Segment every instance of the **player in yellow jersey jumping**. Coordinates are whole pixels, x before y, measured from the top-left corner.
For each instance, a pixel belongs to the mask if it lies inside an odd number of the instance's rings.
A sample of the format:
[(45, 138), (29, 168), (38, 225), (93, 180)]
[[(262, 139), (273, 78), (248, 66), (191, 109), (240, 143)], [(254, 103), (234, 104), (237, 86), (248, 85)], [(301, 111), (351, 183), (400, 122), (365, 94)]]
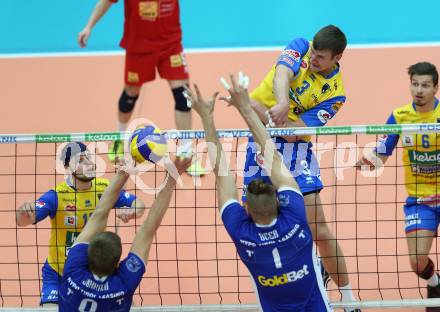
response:
[[(250, 94), (253, 108), (257, 113), (263, 123), (272, 127), (322, 127), (339, 111), (346, 99), (338, 62), (341, 58), (347, 43), (344, 33), (337, 26), (329, 25), (319, 30), (311, 42), (303, 38), (294, 39), (282, 52), (276, 63), (258, 87)], [(341, 250), (333, 235), (327, 226), (319, 194), (323, 186), (320, 176), (319, 165), (312, 152), (312, 144), (309, 136), (297, 137), (278, 137), (274, 138), (278, 151), (283, 154), (283, 159), (295, 178), (300, 188), (305, 200), (308, 221), (325, 267), (340, 289), (343, 301), (355, 301), (349, 280), (345, 260)], [(270, 178), (263, 168), (252, 138), (250, 139), (245, 163), (244, 190), (253, 179), (258, 177), (270, 182)], [(247, 199), (244, 192), (243, 201)]]
[[(16, 218), (18, 227), (37, 223), (49, 216), (51, 224), (51, 232), (49, 244), (49, 255), (42, 269), (42, 278), (41, 305), (48, 306), (58, 303), (58, 289), (63, 271), (67, 252), (89, 219), (102, 195), (109, 184), (107, 179), (95, 178), (95, 165), (85, 145), (79, 142), (73, 142), (66, 145), (62, 150), (61, 161), (70, 174), (66, 180), (44, 194), (34, 203), (25, 203), (17, 209)], [(122, 190), (114, 207), (123, 208), (117, 212), (117, 217), (126, 222), (131, 219), (142, 215), (145, 207), (142, 201)]]
[[(405, 220), (405, 227), (411, 267), (418, 276), (427, 281), (428, 298), (440, 298), (440, 280), (438, 274), (435, 270), (433, 261), (428, 256), (440, 222), (440, 133), (423, 133), (422, 127), (422, 133), (402, 135), (403, 157), (403, 165), (405, 169), (405, 187), (409, 195), (404, 206)], [(426, 62), (422, 62), (410, 66), (408, 70), (411, 84), (410, 88), (413, 99), (411, 103), (395, 109), (388, 119), (387, 124), (434, 123), (440, 123), (440, 108), (439, 101), (435, 96), (438, 90), (438, 72), (434, 65)], [(385, 163), (397, 144), (400, 134), (385, 135), (379, 140), (377, 149), (372, 156), (361, 159), (358, 163), (358, 167), (373, 170), (379, 165)], [(425, 311), (440, 311), (440, 308), (430, 307)]]

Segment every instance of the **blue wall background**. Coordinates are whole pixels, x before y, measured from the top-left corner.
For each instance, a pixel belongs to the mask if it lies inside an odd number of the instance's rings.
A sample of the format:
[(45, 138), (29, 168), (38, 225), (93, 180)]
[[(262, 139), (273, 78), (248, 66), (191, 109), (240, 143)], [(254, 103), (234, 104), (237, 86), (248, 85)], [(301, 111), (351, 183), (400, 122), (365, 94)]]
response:
[[(344, 30), (351, 44), (425, 42), (440, 42), (439, 20), (440, 0), (411, 1), (407, 0), (313, 0), (307, 1), (277, 0), (180, 0), (182, 25), (184, 33), (184, 48), (252, 47), (257, 46), (284, 46), (292, 37), (301, 36), (311, 38), (320, 27), (330, 23), (336, 24)], [(123, 13), (123, 0), (114, 5), (95, 28), (87, 49), (83, 50), (78, 47), (76, 42), (77, 34), (84, 26), (97, 0), (23, 0), (0, 0), (0, 53), (20, 53), (65, 52), (117, 50), (122, 33)]]

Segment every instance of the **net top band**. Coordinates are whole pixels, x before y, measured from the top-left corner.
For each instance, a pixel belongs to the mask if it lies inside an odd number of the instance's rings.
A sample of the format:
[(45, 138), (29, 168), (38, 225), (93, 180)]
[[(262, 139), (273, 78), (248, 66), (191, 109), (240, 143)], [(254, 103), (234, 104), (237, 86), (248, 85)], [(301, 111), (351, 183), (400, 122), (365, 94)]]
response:
[[(424, 124), (406, 124), (384, 125), (365, 125), (343, 126), (321, 127), (316, 127), (276, 128), (267, 129), (271, 136), (297, 136), (320, 135), (340, 135), (363, 134), (394, 134), (427, 133), (440, 133), (440, 124), (436, 123)], [(89, 142), (125, 140), (130, 137), (131, 132), (94, 132), (92, 133), (86, 133), (22, 134), (0, 134), (0, 144), (29, 143), (42, 143), (65, 142), (78, 141)], [(199, 139), (205, 137), (205, 132), (202, 130), (169, 130), (163, 132), (168, 139)], [(252, 135), (249, 129), (223, 129), (217, 131), (219, 138), (248, 137)]]

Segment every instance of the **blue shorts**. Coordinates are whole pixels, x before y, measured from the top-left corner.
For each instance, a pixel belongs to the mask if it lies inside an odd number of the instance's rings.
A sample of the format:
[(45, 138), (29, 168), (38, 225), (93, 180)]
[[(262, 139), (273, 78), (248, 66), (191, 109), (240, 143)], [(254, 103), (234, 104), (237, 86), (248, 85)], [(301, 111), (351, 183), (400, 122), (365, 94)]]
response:
[[(319, 192), (323, 187), (318, 163), (311, 149), (313, 145), (310, 142), (300, 141), (292, 143), (288, 143), (285, 139), (278, 137), (273, 139), (277, 149), (282, 154), (282, 158), (286, 166), (290, 171), (295, 179), (303, 195)], [(247, 185), (254, 179), (259, 178), (267, 182), (271, 183), (269, 174), (257, 163), (256, 156), (257, 149), (254, 141), (252, 137), (250, 137), (246, 152), (246, 159), (244, 169), (243, 194), (242, 201), (246, 203), (246, 195)]]
[(42, 285), (40, 305), (48, 303), (58, 303), (58, 289), (61, 282), (61, 276), (49, 265), (47, 261), (46, 261), (42, 268)]
[(437, 232), (437, 229), (440, 222), (440, 206), (436, 206), (438, 207), (422, 204), (417, 204), (417, 197), (408, 197), (404, 206), (405, 220), (405, 230), (407, 233), (412, 231), (419, 230), (428, 230), (433, 232)]

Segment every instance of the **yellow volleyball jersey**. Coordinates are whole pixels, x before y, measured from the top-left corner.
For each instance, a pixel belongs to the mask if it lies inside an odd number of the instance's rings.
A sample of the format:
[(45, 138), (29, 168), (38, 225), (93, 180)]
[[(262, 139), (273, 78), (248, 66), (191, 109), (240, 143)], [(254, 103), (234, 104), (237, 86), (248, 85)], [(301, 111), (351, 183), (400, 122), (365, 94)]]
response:
[[(440, 194), (440, 133), (425, 133), (421, 132), (416, 134), (405, 134), (401, 136), (401, 140), (403, 149), (403, 164), (405, 172), (405, 186), (409, 196), (418, 197), (425, 197)], [(440, 107), (438, 99), (436, 98), (435, 109), (429, 112), (423, 113), (416, 111), (413, 103), (395, 109), (386, 123), (390, 124), (432, 123), (440, 123)], [(389, 135), (382, 138), (382, 142), (385, 143), (386, 152), (378, 154), (391, 155), (393, 149), (396, 145), (399, 138), (399, 135)]]
[[(288, 115), (289, 120), (295, 121), (300, 118), (307, 126), (323, 126), (339, 111), (346, 99), (342, 78), (338, 63), (332, 73), (325, 77), (319, 73), (310, 71), (311, 43), (304, 39), (295, 39), (286, 48), (282, 53), (278, 60), (277, 65), (280, 64), (287, 66), (294, 72), (294, 77), (290, 84), (289, 96), (290, 100), (290, 109)], [(273, 82), (276, 66), (273, 67), (257, 88), (251, 92), (251, 98), (269, 108), (277, 104), (275, 96), (273, 92)]]
[(58, 199), (58, 205), (55, 217), (51, 219), (51, 233), (49, 243), (49, 249), (48, 262), (51, 267), (61, 275), (63, 271), (68, 250), (73, 244), (76, 238), (87, 222), (87, 221), (95, 209), (98, 202), (109, 183), (108, 179), (97, 178), (92, 181), (91, 189), (85, 190), (76, 190), (67, 183), (63, 182), (57, 185), (55, 189)]

